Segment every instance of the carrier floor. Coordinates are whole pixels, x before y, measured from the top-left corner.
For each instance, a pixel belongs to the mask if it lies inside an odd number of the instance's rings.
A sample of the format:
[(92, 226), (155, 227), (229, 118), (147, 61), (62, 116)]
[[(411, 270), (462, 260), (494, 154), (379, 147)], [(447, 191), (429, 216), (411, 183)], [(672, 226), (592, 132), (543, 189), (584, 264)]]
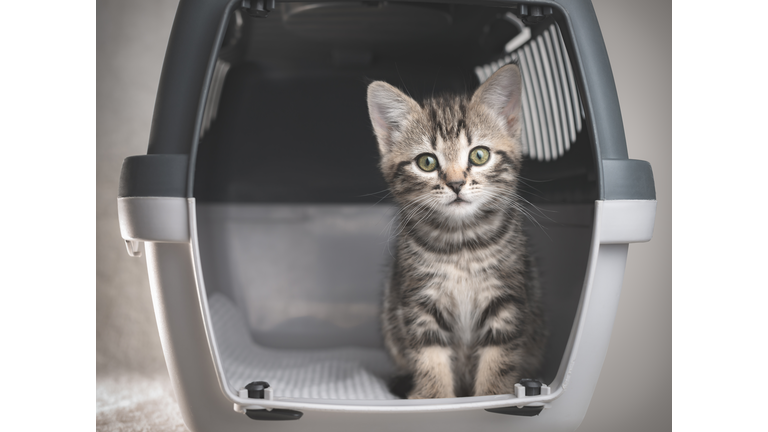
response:
[(385, 352), (381, 349), (349, 347), (329, 349), (299, 350), (276, 349), (260, 346), (251, 339), (245, 317), (225, 295), (214, 293), (208, 300), (214, 332), (225, 376), (231, 389), (236, 392), (252, 381), (268, 381), (276, 398), (284, 397), (363, 400), (388, 400), (399, 399), (388, 391), (385, 379), (393, 372), (393, 366)]

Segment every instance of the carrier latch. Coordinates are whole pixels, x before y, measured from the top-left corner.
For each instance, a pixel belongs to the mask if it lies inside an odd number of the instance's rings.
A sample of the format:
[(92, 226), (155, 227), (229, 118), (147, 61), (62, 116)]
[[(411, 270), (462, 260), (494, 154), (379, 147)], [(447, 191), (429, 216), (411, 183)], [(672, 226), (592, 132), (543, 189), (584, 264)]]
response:
[(519, 383), (515, 384), (515, 393), (517, 397), (529, 396), (548, 395), (550, 394), (550, 388), (546, 385), (537, 380), (525, 378), (526, 379), (521, 379)]
[(536, 416), (540, 414), (544, 407), (542, 406), (526, 406), (520, 407), (513, 406), (507, 407), (485, 409), (489, 412), (509, 415), (522, 416), (527, 416), (531, 417)]
[(553, 8), (544, 6), (538, 6), (518, 5), (518, 14), (523, 22), (528, 25), (533, 25), (537, 24), (546, 18), (553, 14)]
[(260, 18), (266, 18), (270, 11), (275, 10), (275, 0), (242, 0), (242, 7), (250, 16)]
[[(249, 418), (256, 420), (299, 420), (304, 414), (300, 411), (285, 409), (267, 408), (265, 409), (245, 409), (244, 412)], [(256, 381), (248, 384), (244, 389), (240, 390), (240, 397), (252, 399), (259, 399), (272, 400), (273, 395), (272, 390), (268, 382), (262, 381)], [(236, 410), (243, 413), (243, 410), (239, 410), (236, 404)]]
[[(526, 378), (515, 384), (515, 394), (517, 398), (522, 398), (526, 396), (531, 396), (548, 395), (552, 393), (550, 387), (537, 380)], [(538, 405), (515, 406), (495, 408), (485, 409), (489, 412), (509, 415), (524, 416), (538, 416), (544, 408), (544, 404)]]

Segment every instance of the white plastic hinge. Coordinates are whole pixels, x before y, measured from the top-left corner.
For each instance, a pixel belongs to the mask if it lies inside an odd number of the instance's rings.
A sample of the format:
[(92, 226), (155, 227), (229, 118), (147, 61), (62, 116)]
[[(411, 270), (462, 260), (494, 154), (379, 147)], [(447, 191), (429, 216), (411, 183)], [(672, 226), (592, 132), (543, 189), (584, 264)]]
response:
[(129, 256), (134, 257), (140, 257), (143, 255), (142, 254), (140, 250), (140, 242), (135, 240), (125, 240), (126, 247), (128, 252)]
[[(264, 389), (264, 399), (267, 400), (273, 400), (273, 389), (270, 387)], [(266, 408), (267, 411), (272, 411), (272, 408)]]
[(521, 398), (525, 396), (525, 387), (522, 385), (518, 383), (517, 382), (514, 386), (515, 391), (515, 395), (517, 398)]
[[(515, 396), (518, 398), (522, 398), (526, 396), (525, 392), (525, 388), (522, 384), (516, 383), (514, 387), (515, 392)], [(544, 384), (541, 384), (541, 391), (540, 395), (550, 395), (551, 393), (551, 389), (548, 385)]]
[[(264, 400), (273, 400), (273, 388), (269, 387), (264, 390)], [(248, 390), (244, 388), (237, 391), (240, 398), (248, 399)], [(242, 405), (235, 403), (234, 406), (234, 411), (244, 414), (246, 410)], [(262, 408), (272, 412), (272, 408), (266, 407), (268, 408)]]
[[(239, 413), (244, 414), (246, 413), (246, 409), (241, 405), (235, 402), (233, 407), (234, 411)], [(248, 390), (246, 389), (240, 389), (238, 392), (238, 396), (241, 398), (248, 398)]]

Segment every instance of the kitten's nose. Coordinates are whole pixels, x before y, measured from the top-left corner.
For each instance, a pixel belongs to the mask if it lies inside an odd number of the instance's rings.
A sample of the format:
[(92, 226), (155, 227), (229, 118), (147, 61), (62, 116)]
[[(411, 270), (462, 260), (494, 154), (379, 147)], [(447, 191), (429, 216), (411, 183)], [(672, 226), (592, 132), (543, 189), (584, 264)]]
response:
[(462, 181), (456, 181), (448, 182), (446, 183), (449, 188), (450, 188), (458, 195), (463, 185), (465, 185), (466, 181), (464, 180), (460, 180)]

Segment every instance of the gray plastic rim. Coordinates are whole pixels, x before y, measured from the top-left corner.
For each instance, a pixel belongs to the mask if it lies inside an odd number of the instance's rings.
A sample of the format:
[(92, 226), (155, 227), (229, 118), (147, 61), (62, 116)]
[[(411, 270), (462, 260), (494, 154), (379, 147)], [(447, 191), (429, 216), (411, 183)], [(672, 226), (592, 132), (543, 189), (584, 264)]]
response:
[[(230, 13), (240, 4), (240, 0), (181, 0), (172, 29), (160, 81), (147, 154), (189, 154), (185, 197), (194, 197), (194, 179), (197, 149), (206, 101), (219, 49), (227, 26)], [(529, 4), (552, 7), (560, 12), (557, 21), (569, 52), (577, 84), (581, 94), (594, 153), (598, 182), (598, 199), (625, 199), (637, 196), (638, 190), (653, 191), (652, 174), (648, 166), (642, 168), (642, 173), (632, 176), (639, 179), (651, 177), (650, 184), (640, 187), (633, 186), (625, 192), (621, 189), (626, 182), (611, 186), (611, 193), (606, 195), (606, 184), (613, 184), (613, 178), (607, 179), (606, 174), (612, 176), (617, 170), (604, 171), (603, 160), (627, 160), (628, 156), (622, 119), (614, 78), (598, 22), (590, 0), (560, 0), (530, 1), (486, 0), (471, 3), (490, 6), (506, 6)], [(435, 3), (470, 3), (469, 1), (428, 1)], [(656, 194), (645, 193), (640, 199), (653, 199)], [(207, 45), (211, 47), (207, 54), (198, 47)]]

